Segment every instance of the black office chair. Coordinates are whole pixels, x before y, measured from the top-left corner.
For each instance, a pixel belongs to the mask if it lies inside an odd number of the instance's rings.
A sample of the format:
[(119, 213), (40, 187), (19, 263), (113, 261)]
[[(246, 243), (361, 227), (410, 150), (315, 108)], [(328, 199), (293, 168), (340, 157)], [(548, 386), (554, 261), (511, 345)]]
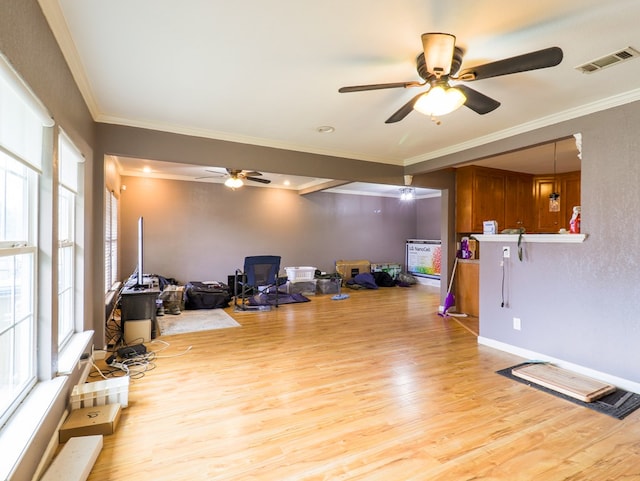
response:
[(273, 306), (278, 307), (278, 276), (280, 268), (281, 256), (263, 255), (259, 256), (245, 257), (243, 270), (236, 270), (234, 286), (234, 309), (239, 311), (256, 310), (268, 310)]

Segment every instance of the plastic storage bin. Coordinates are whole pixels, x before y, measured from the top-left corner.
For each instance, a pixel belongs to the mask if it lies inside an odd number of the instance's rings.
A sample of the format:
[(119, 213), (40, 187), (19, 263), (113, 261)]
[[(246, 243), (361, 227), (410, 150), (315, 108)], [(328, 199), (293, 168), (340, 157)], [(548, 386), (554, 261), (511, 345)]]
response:
[(292, 282), (287, 282), (287, 290), (286, 288), (288, 294), (301, 294), (305, 296), (311, 295), (315, 295), (317, 289), (316, 285), (317, 279), (311, 279), (311, 280)]
[(341, 289), (342, 279), (338, 277), (332, 278), (321, 278), (317, 280), (317, 292), (323, 294), (341, 294)]
[(286, 274), (289, 281), (292, 282), (310, 281), (314, 280), (316, 268), (308, 266), (302, 267), (285, 267)]
[(75, 385), (71, 397), (71, 406), (72, 410), (89, 407), (119, 403), (123, 408), (128, 406), (128, 400), (129, 376), (123, 376), (121, 377)]

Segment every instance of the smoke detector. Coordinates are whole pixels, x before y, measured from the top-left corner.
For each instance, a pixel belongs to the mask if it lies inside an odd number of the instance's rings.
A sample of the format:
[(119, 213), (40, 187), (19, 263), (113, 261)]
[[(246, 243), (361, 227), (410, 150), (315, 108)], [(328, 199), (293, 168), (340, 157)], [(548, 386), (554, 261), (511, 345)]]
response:
[(592, 73), (617, 64), (621, 62), (635, 58), (640, 56), (640, 52), (632, 47), (627, 47), (610, 54), (591, 61), (585, 64), (575, 67), (575, 68), (583, 73)]

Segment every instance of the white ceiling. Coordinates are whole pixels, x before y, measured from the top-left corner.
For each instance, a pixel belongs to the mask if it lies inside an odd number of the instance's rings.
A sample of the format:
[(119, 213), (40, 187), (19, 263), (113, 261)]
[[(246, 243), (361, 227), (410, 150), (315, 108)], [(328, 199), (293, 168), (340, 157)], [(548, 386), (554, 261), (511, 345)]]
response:
[[(119, 173), (123, 176), (129, 176), (215, 183), (222, 183), (228, 178), (224, 168), (210, 167), (144, 159), (117, 157), (115, 161), (119, 166)], [(245, 181), (246, 185), (257, 187), (268, 187), (300, 191), (313, 188), (331, 181), (333, 179), (317, 178), (262, 172), (260, 177), (272, 181), (268, 185), (249, 181)], [(341, 186), (323, 190), (327, 192), (342, 193), (361, 195), (373, 195), (385, 197), (400, 197), (400, 186), (353, 182)], [(430, 189), (414, 187), (415, 198), (426, 198), (440, 195), (440, 191)]]
[[(246, 143), (388, 163), (405, 166), (591, 112), (639, 99), (640, 59), (634, 59), (589, 75), (578, 72), (574, 67), (630, 46), (640, 50), (637, 21), (640, 16), (639, 0), (540, 0), (529, 2), (522, 0), (396, 0), (392, 2), (365, 0), (307, 2), (284, 0), (231, 2), (218, 0), (39, 0), (95, 120)], [(415, 58), (422, 48), (420, 35), (425, 32), (447, 32), (457, 35), (457, 43), (465, 52), (462, 69), (552, 46), (562, 47), (564, 61), (556, 67), (477, 81), (467, 85), (503, 103), (497, 110), (482, 116), (464, 107), (447, 116), (439, 126), (415, 111), (396, 124), (384, 124), (388, 117), (417, 93), (419, 89), (393, 89), (343, 94), (337, 93), (340, 86), (420, 80), (415, 70)], [(334, 126), (334, 133), (318, 133), (318, 126)]]

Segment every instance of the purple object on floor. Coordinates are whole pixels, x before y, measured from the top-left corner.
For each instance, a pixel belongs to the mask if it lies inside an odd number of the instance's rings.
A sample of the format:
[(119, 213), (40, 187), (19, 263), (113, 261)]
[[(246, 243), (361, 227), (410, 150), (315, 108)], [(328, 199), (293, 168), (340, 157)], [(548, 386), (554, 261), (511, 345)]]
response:
[[(306, 302), (310, 302), (310, 299), (299, 293), (287, 294), (283, 293), (279, 293), (277, 299), (277, 305)], [(253, 306), (266, 305), (276, 305), (276, 298), (275, 293), (270, 293), (268, 294), (261, 294), (257, 296), (250, 297), (248, 300), (248, 304)]]

